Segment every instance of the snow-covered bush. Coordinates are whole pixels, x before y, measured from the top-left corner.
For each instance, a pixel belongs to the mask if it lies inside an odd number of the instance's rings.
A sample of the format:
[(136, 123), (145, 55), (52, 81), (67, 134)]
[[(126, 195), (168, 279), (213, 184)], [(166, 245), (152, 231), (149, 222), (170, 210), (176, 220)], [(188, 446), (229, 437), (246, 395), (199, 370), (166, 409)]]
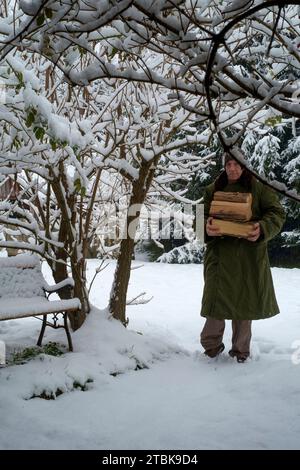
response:
[(157, 261), (163, 263), (178, 264), (201, 263), (203, 262), (204, 246), (197, 241), (193, 241), (185, 244), (179, 247), (176, 247), (169, 252), (164, 254), (157, 259)]

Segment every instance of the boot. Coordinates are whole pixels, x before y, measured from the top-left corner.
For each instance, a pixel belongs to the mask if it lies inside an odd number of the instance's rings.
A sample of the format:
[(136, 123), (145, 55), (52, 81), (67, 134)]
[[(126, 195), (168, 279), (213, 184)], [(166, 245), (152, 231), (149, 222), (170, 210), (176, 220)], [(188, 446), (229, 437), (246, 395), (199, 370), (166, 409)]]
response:
[(213, 358), (217, 356), (222, 353), (225, 348), (224, 344), (222, 342), (218, 347), (207, 350), (203, 353), (207, 356), (211, 358)]

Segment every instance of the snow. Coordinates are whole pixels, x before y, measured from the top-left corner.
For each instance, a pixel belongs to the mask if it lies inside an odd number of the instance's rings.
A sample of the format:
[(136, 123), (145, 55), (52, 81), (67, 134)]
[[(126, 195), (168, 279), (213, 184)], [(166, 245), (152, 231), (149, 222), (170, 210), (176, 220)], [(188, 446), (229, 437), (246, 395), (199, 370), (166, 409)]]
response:
[(40, 261), (38, 256), (34, 255), (19, 254), (19, 255), (12, 257), (1, 257), (0, 260), (0, 269), (8, 267), (25, 268), (33, 268), (37, 266), (39, 266)]
[(45, 281), (41, 271), (39, 258), (35, 255), (22, 255), (24, 254), (9, 258), (1, 257), (0, 260), (0, 320), (4, 320), (25, 317), (33, 315), (41, 315), (47, 313), (74, 310), (80, 308), (80, 302), (78, 299), (62, 300), (48, 300), (45, 296), (45, 289), (49, 292), (53, 292), (57, 289), (74, 283), (71, 278), (66, 279), (59, 283), (51, 286)]
[(24, 269), (22, 268), (12, 266), (6, 267), (1, 266), (1, 261), (0, 264), (0, 298), (2, 302), (4, 298), (20, 297), (18, 298), (39, 297), (44, 297), (44, 289), (43, 291), (44, 283), (43, 276), (41, 276), (40, 268), (37, 266)]
[[(230, 347), (230, 321), (227, 325), (224, 338), (226, 350), (217, 360), (204, 357), (198, 339), (204, 320), (199, 314), (203, 284), (202, 265), (173, 265), (143, 262), (143, 267), (132, 271), (128, 295), (130, 299), (145, 290), (154, 299), (147, 304), (128, 307), (129, 326), (126, 330), (120, 323), (109, 318), (105, 309), (116, 263), (112, 261), (109, 266), (97, 276), (91, 291), (91, 299), (96, 306), (81, 329), (72, 334), (75, 352), (58, 357), (42, 354), (22, 365), (10, 365), (0, 369), (0, 449), (277, 449), (299, 449), (300, 415), (299, 389), (300, 299), (299, 289), (300, 269), (273, 268), (272, 272), (281, 314), (267, 320), (253, 322), (251, 359), (240, 365), (226, 354)], [(7, 354), (10, 359), (15, 349), (35, 345), (40, 325), (35, 319), (29, 319), (0, 322), (0, 339), (6, 342)], [(65, 341), (62, 331), (46, 331), (45, 343), (51, 341)], [(90, 281), (100, 260), (89, 260), (88, 274)], [(41, 394), (56, 395), (55, 401), (38, 398)], [(50, 275), (46, 271), (46, 278), (51, 283)], [(137, 259), (132, 265), (141, 265)]]
[(32, 89), (37, 90), (41, 89), (40, 88), (40, 82), (38, 78), (36, 77), (36, 73), (34, 69), (29, 70), (28, 66), (26, 67), (23, 62), (12, 55), (8, 55), (7, 61), (10, 66), (14, 72), (18, 72), (22, 74), (22, 78), (27, 85), (28, 86), (32, 87)]
[(80, 303), (79, 299), (61, 300), (48, 301), (45, 297), (38, 297), (22, 298), (21, 300), (20, 297), (0, 299), (0, 320), (3, 320), (19, 318), (35, 315), (40, 315), (48, 313), (76, 310), (80, 307)]
[(21, 0), (19, 1), (20, 7), (27, 15), (33, 16), (36, 14), (42, 3), (42, 1), (41, 0), (33, 1), (23, 0)]

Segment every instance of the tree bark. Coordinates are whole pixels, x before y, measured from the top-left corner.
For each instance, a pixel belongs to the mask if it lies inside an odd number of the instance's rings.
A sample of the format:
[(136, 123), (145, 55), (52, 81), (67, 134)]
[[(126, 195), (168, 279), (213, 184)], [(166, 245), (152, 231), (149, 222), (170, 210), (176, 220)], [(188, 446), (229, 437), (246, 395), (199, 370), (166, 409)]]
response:
[(72, 274), (74, 281), (74, 297), (79, 298), (81, 305), (81, 310), (74, 315), (70, 316), (70, 320), (71, 326), (74, 331), (80, 328), (84, 322), (88, 313), (89, 313), (90, 309), (86, 284), (85, 266), (86, 261), (84, 260), (81, 262), (75, 257), (72, 256), (71, 261)]
[[(128, 323), (126, 316), (126, 302), (131, 266), (132, 258), (134, 251), (135, 236), (139, 220), (141, 207), (144, 202), (154, 174), (154, 165), (152, 161), (148, 162), (143, 160), (140, 169), (139, 178), (133, 182), (132, 189), (132, 195), (130, 199), (129, 207), (126, 220), (126, 233), (121, 242), (119, 255), (115, 272), (113, 285), (111, 291), (109, 305), (109, 311), (112, 316), (122, 322), (125, 327)], [(134, 205), (136, 209), (135, 214), (130, 213), (130, 210)]]
[[(60, 181), (54, 179), (52, 182), (52, 187), (56, 197), (61, 213), (62, 218), (59, 235), (59, 241), (63, 243), (64, 247), (58, 250), (57, 255), (57, 259), (70, 260), (71, 264), (72, 277), (74, 281), (73, 296), (79, 298), (81, 305), (81, 309), (74, 314), (69, 316), (71, 326), (74, 331), (78, 329), (84, 323), (86, 316), (90, 309), (86, 284), (85, 259), (83, 253), (81, 260), (78, 256), (77, 247), (78, 249), (78, 241), (74, 235), (73, 228), (74, 230), (76, 219), (76, 199), (72, 196), (67, 197), (67, 191), (65, 187), (66, 196), (63, 195), (60, 183), (64, 186), (63, 171), (61, 167), (60, 176)], [(67, 269), (65, 264), (56, 263), (54, 270), (56, 277), (64, 276), (62, 280), (68, 277)], [(67, 296), (61, 298), (70, 298), (71, 291), (67, 286), (62, 295)]]

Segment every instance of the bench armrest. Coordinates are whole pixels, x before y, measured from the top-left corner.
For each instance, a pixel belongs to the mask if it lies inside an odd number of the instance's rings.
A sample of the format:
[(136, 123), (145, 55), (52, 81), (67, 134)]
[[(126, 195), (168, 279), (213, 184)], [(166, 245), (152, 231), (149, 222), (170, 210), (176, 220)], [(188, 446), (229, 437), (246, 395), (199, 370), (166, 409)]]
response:
[(54, 293), (67, 286), (74, 287), (74, 280), (71, 278), (66, 278), (66, 279), (56, 284), (51, 286), (47, 283), (45, 282), (44, 288), (49, 294)]

